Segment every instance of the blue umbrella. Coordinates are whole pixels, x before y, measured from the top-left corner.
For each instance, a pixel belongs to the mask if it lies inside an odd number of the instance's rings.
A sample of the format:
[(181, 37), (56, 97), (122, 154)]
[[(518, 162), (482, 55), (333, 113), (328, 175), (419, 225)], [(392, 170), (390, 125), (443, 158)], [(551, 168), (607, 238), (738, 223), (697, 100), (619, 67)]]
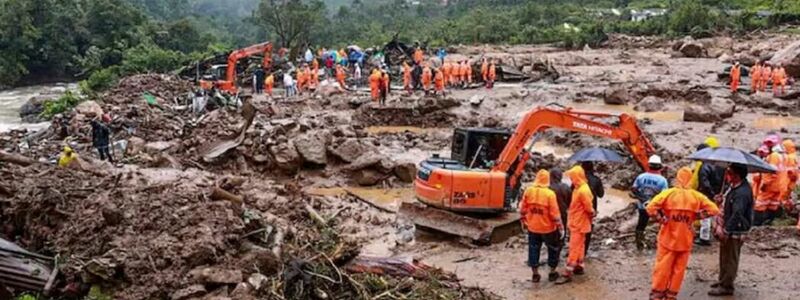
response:
[(705, 162), (729, 164), (740, 164), (746, 166), (749, 172), (754, 173), (775, 173), (777, 170), (773, 167), (758, 157), (745, 151), (730, 147), (720, 147), (716, 148), (706, 148), (696, 152), (687, 157), (688, 159), (704, 161)]
[(586, 148), (579, 151), (572, 155), (569, 159), (569, 161), (574, 162), (609, 162), (620, 163), (624, 161), (622, 157), (614, 151), (604, 148), (594, 147), (592, 148)]

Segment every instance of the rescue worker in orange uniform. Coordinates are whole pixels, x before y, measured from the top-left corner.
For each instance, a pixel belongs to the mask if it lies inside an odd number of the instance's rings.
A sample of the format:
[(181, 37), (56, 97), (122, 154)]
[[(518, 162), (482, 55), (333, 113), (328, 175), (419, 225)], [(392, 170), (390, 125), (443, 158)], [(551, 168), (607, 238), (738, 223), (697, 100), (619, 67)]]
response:
[(484, 83), (488, 82), (488, 70), (489, 66), (488, 62), (486, 58), (484, 58), (482, 59), (481, 68), (481, 73), (482, 79)]
[(452, 79), (453, 66), (451, 62), (447, 61), (443, 64), (442, 68), (444, 79), (446, 85), (451, 85)]
[(428, 91), (429, 92), (432, 80), (432, 72), (430, 67), (426, 64), (424, 65), (422, 72), (421, 79), (423, 87), (423, 89), (427, 95)]
[[(310, 73), (309, 80), (309, 88), (312, 90), (316, 90), (316, 89), (319, 85), (319, 73), (318, 64), (316, 64), (317, 66), (313, 68), (305, 70)], [(314, 63), (317, 60), (313, 60)]]
[(469, 61), (465, 61), (465, 66), (466, 80), (467, 84), (471, 84), (473, 81), (473, 74), (471, 65)]
[(496, 66), (494, 61), (493, 61), (489, 64), (488, 71), (488, 79), (486, 87), (489, 89), (492, 89), (495, 81), (496, 79)]
[(751, 93), (755, 94), (756, 93), (757, 93), (760, 87), (761, 81), (762, 66), (760, 61), (756, 61), (756, 62), (750, 71), (751, 83)]
[(269, 96), (272, 96), (273, 87), (274, 85), (274, 74), (270, 73), (265, 79), (265, 83), (266, 91)]
[(368, 79), (371, 93), (372, 100), (376, 102), (379, 101), (380, 93), (381, 76), (381, 72), (376, 68), (374, 68), (371, 73)]
[(569, 253), (565, 271), (555, 284), (564, 284), (570, 282), (573, 274), (584, 275), (585, 239), (587, 233), (591, 232), (591, 228), (592, 220), (595, 214), (593, 207), (593, 196), (586, 177), (584, 169), (580, 166), (576, 166), (565, 173), (571, 180), (573, 187), (572, 199), (568, 211), (568, 226), (570, 238), (569, 243)]
[(302, 94), (305, 89), (307, 85), (307, 75), (305, 74), (304, 67), (300, 67), (296, 72), (297, 88), (299, 94)]
[(439, 69), (434, 69), (434, 80), (435, 94), (442, 95), (446, 94), (445, 93), (445, 84), (443, 71)]
[(528, 233), (528, 264), (532, 271), (532, 281), (535, 283), (540, 281), (541, 277), (538, 270), (540, 252), (542, 244), (546, 245), (548, 254), (547, 263), (550, 268), (548, 280), (552, 282), (558, 279), (559, 275), (556, 269), (559, 262), (559, 255), (561, 246), (562, 226), (561, 216), (555, 192), (550, 189), (550, 173), (543, 169), (538, 171), (533, 185), (526, 189), (520, 202), (520, 219), (524, 228)]
[(785, 69), (779, 63), (772, 72), (772, 84), (773, 92), (774, 96), (780, 96), (785, 94), (786, 74)]
[(785, 152), (785, 161), (784, 165), (786, 169), (788, 180), (788, 184), (784, 191), (782, 198), (783, 206), (786, 211), (791, 211), (794, 205), (791, 201), (791, 194), (796, 188), (798, 180), (798, 166), (796, 146), (793, 141), (789, 139), (785, 139), (782, 143), (782, 146)]
[(380, 103), (381, 105), (385, 105), (387, 99), (390, 92), (390, 77), (387, 71), (381, 70), (380, 73), (380, 83), (379, 87), (380, 91)]
[(770, 65), (769, 64), (765, 64), (762, 68), (762, 74), (760, 75), (761, 83), (760, 87), (760, 91), (765, 92), (769, 81), (772, 77), (772, 69)]
[(335, 76), (337, 81), (342, 89), (346, 89), (346, 73), (343, 66), (341, 64), (337, 64), (335, 67)]
[(760, 175), (757, 197), (754, 203), (755, 218), (753, 222), (755, 226), (768, 225), (778, 216), (781, 205), (781, 198), (789, 184), (788, 172), (785, 166), (785, 157), (779, 144), (780, 139), (772, 134), (764, 143), (767, 147), (772, 149), (770, 154), (766, 157), (766, 162), (778, 170), (775, 174), (766, 173)]
[(466, 61), (462, 61), (459, 65), (459, 73), (460, 77), (459, 80), (459, 84), (463, 87), (466, 85), (467, 81), (467, 66)]
[(738, 61), (731, 67), (730, 74), (730, 88), (732, 93), (737, 93), (741, 78), (741, 73), (740, 64)]
[(319, 63), (317, 59), (315, 58), (316, 59), (312, 59), (312, 65), (311, 69), (318, 70), (319, 68)]
[(674, 187), (663, 191), (654, 197), (646, 207), (647, 213), (662, 224), (659, 232), (656, 259), (653, 271), (652, 287), (650, 299), (662, 299), (671, 300), (676, 299), (680, 289), (693, 245), (694, 232), (692, 225), (698, 213), (705, 217), (719, 215), (719, 208), (703, 194), (691, 188), (690, 183), (692, 176), (692, 170), (686, 166), (678, 171), (675, 182)]
[(410, 95), (412, 92), (412, 87), (411, 83), (412, 77), (412, 69), (408, 63), (404, 61), (403, 66), (403, 87)]
[(424, 58), (424, 53), (422, 49), (421, 48), (417, 48), (414, 53), (413, 56), (414, 62), (419, 65), (423, 63), (422, 62)]

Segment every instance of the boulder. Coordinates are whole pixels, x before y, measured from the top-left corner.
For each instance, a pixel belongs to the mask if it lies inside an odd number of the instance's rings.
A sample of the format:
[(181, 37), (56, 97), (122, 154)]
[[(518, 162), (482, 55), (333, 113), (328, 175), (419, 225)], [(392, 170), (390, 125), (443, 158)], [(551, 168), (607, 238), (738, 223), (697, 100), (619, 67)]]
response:
[(84, 115), (90, 118), (99, 117), (103, 115), (103, 110), (101, 106), (97, 102), (93, 101), (84, 101), (79, 104), (75, 107), (76, 113)]
[(145, 147), (146, 142), (142, 139), (134, 136), (135, 137), (130, 137), (128, 140), (128, 145), (126, 149), (126, 154), (131, 156), (136, 155), (143, 151)]
[(362, 169), (357, 171), (353, 174), (353, 178), (358, 185), (365, 186), (373, 186), (379, 183), (388, 176), (376, 170), (372, 169)]
[(327, 164), (327, 147), (331, 138), (331, 134), (327, 131), (322, 130), (318, 131), (314, 131), (308, 132), (294, 139), (294, 142), (297, 150), (304, 161), (310, 163), (318, 165), (323, 165)]
[(795, 77), (800, 77), (800, 40), (799, 40), (776, 52), (769, 61), (772, 66), (779, 64), (783, 65), (785, 69), (788, 76)]
[(44, 111), (44, 103), (48, 100), (52, 99), (54, 97), (52, 96), (41, 95), (43, 96), (36, 96), (29, 99), (21, 106), (19, 111), (19, 115), (23, 122), (34, 123), (40, 122), (43, 120), (38, 116)]
[(475, 106), (479, 106), (483, 103), (486, 98), (486, 96), (484, 95), (479, 95), (477, 94), (470, 97), (469, 101), (470, 105)]
[(200, 297), (207, 293), (205, 286), (201, 284), (194, 284), (182, 289), (176, 291), (171, 295), (170, 300), (183, 300)]
[(258, 273), (253, 273), (248, 277), (247, 281), (256, 291), (260, 291), (269, 284), (269, 278), (266, 276), (262, 274)]
[(734, 113), (736, 105), (731, 99), (716, 97), (711, 99), (709, 104), (701, 105), (692, 104), (686, 107), (684, 111), (684, 121), (691, 122), (700, 122), (713, 123), (732, 117)]
[(374, 152), (368, 152), (357, 159), (350, 164), (344, 167), (344, 171), (357, 171), (368, 168), (377, 169), (384, 173), (388, 173), (392, 172), (396, 164), (392, 160), (386, 156), (380, 153)]
[(189, 275), (195, 282), (205, 284), (237, 284), (243, 281), (243, 276), (241, 270), (231, 270), (212, 267), (205, 268), (198, 268), (190, 271)]
[(404, 182), (410, 183), (414, 181), (417, 171), (415, 164), (411, 163), (402, 163), (396, 165), (393, 170), (394, 175)]
[(353, 138), (349, 138), (335, 148), (329, 149), (330, 153), (334, 156), (340, 159), (345, 162), (351, 163), (360, 157), (369, 149), (358, 140)]
[(703, 57), (707, 52), (704, 45), (698, 42), (686, 42), (680, 47), (679, 51), (683, 56), (692, 58), (696, 58)]
[(302, 159), (296, 149), (295, 145), (290, 141), (289, 141), (275, 145), (269, 147), (269, 152), (272, 156), (275, 163), (277, 167), (283, 170), (291, 172), (295, 172), (301, 167), (302, 163)]
[(651, 96), (647, 96), (634, 106), (634, 110), (644, 112), (654, 112), (664, 108), (665, 100), (657, 97)]
[(608, 104), (617, 105), (626, 105), (624, 104), (635, 102), (635, 97), (629, 93), (627, 89), (623, 87), (609, 87), (604, 93), (604, 103)]

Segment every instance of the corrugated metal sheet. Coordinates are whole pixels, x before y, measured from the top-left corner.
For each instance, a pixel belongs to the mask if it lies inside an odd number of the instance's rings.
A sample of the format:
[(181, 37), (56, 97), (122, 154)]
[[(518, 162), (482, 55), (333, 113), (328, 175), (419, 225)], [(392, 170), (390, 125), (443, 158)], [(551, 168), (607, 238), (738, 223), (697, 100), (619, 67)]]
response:
[(53, 262), (52, 258), (29, 252), (13, 243), (0, 238), (0, 283), (6, 286), (17, 290), (40, 291), (44, 291), (53, 271), (50, 266)]

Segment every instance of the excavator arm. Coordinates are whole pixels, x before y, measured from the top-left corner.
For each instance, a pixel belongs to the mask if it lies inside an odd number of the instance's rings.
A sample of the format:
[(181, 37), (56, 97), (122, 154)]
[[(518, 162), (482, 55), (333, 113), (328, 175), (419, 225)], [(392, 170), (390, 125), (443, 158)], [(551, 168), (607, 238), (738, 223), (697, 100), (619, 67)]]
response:
[(251, 46), (233, 51), (228, 57), (226, 75), (226, 81), (231, 83), (235, 82), (236, 76), (236, 66), (239, 60), (253, 55), (260, 54), (264, 55), (263, 67), (268, 68), (271, 64), (271, 59), (272, 45), (269, 41), (261, 44), (251, 45)]
[[(492, 170), (508, 173), (511, 186), (515, 186), (524, 168), (526, 162), (530, 155), (525, 149), (526, 145), (534, 135), (552, 128), (588, 134), (618, 140), (624, 144), (633, 157), (643, 169), (648, 170), (648, 157), (655, 152), (654, 147), (638, 125), (635, 118), (627, 114), (615, 115), (611, 114), (579, 111), (568, 109), (561, 110), (544, 107), (533, 110), (525, 115), (510, 138)], [(615, 126), (588, 119), (592, 117), (619, 117), (619, 124)]]

